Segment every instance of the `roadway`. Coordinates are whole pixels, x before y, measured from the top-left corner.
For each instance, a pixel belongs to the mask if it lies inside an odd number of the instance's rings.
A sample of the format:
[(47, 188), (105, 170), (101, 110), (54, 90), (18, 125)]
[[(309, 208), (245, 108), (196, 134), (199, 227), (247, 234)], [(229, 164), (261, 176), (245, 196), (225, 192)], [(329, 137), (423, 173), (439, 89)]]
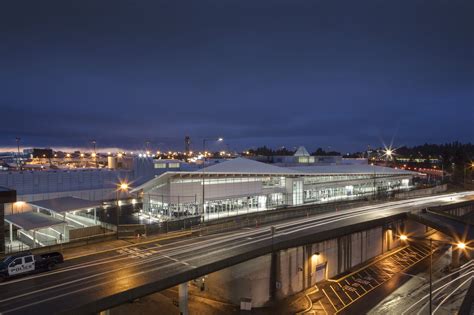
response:
[(5, 314), (94, 313), (176, 285), (271, 252), (273, 248), (277, 250), (312, 243), (334, 237), (334, 230), (343, 233), (351, 233), (355, 228), (362, 229), (395, 217), (403, 217), (405, 213), (427, 207), (458, 202), (474, 197), (474, 192), (468, 192), (398, 201), (322, 214), (275, 224), (276, 232), (272, 240), (268, 226), (252, 229), (243, 229), (235, 231), (172, 241), (165, 245), (155, 242), (125, 248), (66, 261), (62, 267), (52, 271), (12, 280), (0, 284), (0, 313)]

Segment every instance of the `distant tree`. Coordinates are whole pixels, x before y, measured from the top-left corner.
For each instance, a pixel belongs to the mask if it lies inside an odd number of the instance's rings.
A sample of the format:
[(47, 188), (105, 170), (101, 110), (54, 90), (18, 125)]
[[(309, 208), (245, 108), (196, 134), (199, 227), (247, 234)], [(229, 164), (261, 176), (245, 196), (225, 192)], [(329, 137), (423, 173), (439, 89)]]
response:
[(341, 154), (340, 152), (334, 151), (329, 151), (327, 152), (323, 150), (323, 149), (319, 147), (317, 150), (312, 153), (311, 154), (311, 155), (316, 156), (340, 156)]

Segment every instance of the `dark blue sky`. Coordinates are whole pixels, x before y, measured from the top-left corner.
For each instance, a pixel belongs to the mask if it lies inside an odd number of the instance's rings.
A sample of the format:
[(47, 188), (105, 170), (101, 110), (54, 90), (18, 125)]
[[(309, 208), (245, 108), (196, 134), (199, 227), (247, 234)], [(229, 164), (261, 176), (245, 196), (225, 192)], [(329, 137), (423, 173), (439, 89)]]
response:
[(15, 136), (22, 136), (23, 145), (88, 146), (88, 140), (95, 138), (102, 147), (142, 148), (145, 140), (151, 140), (151, 146), (182, 148), (184, 135), (190, 135), (199, 149), (202, 136), (224, 136), (230, 149), (241, 149), (265, 144), (291, 147), (305, 144), (311, 150), (319, 146), (344, 151), (363, 150), (368, 144), (378, 145), (395, 137), (395, 145), (409, 145), (427, 142), (472, 141), (474, 110), (474, 0), (332, 1), (309, 0), (267, 1), (158, 1), (63, 1), (5, 1), (0, 4), (0, 147), (15, 146)]

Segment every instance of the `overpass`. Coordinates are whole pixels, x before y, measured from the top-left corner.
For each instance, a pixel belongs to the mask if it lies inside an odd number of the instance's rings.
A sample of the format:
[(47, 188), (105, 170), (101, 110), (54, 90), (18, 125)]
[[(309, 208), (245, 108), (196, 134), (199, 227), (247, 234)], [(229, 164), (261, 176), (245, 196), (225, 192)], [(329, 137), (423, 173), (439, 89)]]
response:
[(427, 210), (417, 213), (408, 213), (407, 217), (443, 233), (444, 234), (456, 240), (474, 240), (474, 230), (470, 224), (452, 218), (438, 213)]
[(63, 268), (46, 273), (21, 278), (0, 284), (0, 313), (6, 314), (77, 313), (96, 313), (203, 276), (273, 252), (330, 239), (382, 225), (406, 218), (409, 212), (418, 211), (424, 208), (455, 203), (474, 196), (474, 192), (469, 192), (392, 202), (323, 214), (276, 224), (274, 234), (270, 233), (270, 227), (237, 231), (175, 241), (166, 245), (153, 243), (131, 247), (123, 251), (96, 254), (68, 261)]

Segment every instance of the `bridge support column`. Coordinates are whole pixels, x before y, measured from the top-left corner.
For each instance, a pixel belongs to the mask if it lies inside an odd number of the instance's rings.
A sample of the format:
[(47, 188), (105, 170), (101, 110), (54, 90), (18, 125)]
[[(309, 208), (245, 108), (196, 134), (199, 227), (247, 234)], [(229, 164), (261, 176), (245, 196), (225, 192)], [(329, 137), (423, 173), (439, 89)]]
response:
[(185, 283), (181, 283), (179, 286), (178, 292), (179, 298), (179, 305), (180, 315), (188, 315), (188, 284), (186, 281)]
[(271, 300), (275, 300), (276, 296), (277, 282), (277, 261), (279, 257), (278, 256), (276, 252), (272, 252), (271, 257), (270, 277), (270, 298)]
[(451, 257), (451, 261), (450, 268), (456, 268), (460, 266), (461, 251), (459, 249), (453, 248), (452, 251)]
[(10, 244), (12, 244), (13, 240), (13, 227), (12, 223), (9, 223), (9, 234)]

